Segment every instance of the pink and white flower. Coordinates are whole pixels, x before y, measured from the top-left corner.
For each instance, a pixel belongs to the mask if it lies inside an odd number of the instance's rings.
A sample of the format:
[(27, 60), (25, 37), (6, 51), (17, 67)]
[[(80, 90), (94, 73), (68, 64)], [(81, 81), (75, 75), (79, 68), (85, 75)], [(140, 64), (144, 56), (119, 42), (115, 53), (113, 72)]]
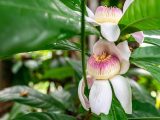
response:
[[(88, 17), (86, 17), (86, 21), (90, 23), (91, 23), (96, 26), (100, 26), (101, 30), (101, 33), (104, 38), (111, 42), (117, 41), (120, 35), (120, 29), (118, 25), (119, 22), (122, 17), (128, 8), (132, 3), (135, 0), (126, 0), (123, 7), (123, 12), (121, 9), (114, 7), (99, 6), (96, 10), (95, 15), (88, 7), (86, 8), (88, 15)], [(143, 42), (144, 38), (143, 32), (141, 30), (140, 32), (136, 32), (131, 34), (135, 39), (135, 40), (141, 44)]]
[(111, 106), (112, 98), (112, 91), (110, 83), (112, 84), (114, 91), (115, 94), (117, 98), (120, 102), (126, 113), (131, 114), (132, 112), (132, 99), (130, 83), (129, 83), (128, 79), (120, 75), (127, 72), (129, 68), (130, 64), (129, 62), (129, 58), (131, 54), (127, 41), (122, 42), (120, 43), (116, 46), (114, 43), (103, 40), (98, 40), (100, 41), (96, 42), (93, 48), (93, 53), (89, 58), (87, 64), (87, 71), (88, 77), (87, 75), (88, 84), (88, 88), (90, 88), (89, 99), (85, 96), (84, 92), (85, 84), (84, 80), (82, 79), (79, 84), (78, 91), (79, 98), (81, 102), (84, 109), (89, 110), (89, 107), (90, 108), (92, 112), (98, 115), (102, 113), (107, 114), (108, 114)]

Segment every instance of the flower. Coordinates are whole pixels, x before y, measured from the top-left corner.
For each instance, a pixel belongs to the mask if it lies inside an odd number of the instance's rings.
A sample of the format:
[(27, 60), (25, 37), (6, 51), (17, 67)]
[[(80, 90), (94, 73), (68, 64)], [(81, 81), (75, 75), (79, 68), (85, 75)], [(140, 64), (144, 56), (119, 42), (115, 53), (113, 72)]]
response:
[(102, 113), (107, 114), (108, 114), (111, 106), (112, 98), (112, 90), (110, 84), (111, 83), (113, 87), (115, 95), (120, 102), (126, 113), (131, 114), (132, 112), (132, 99), (130, 83), (129, 83), (128, 79), (120, 75), (127, 72), (130, 66), (129, 59), (131, 53), (129, 49), (127, 41), (122, 42), (120, 43), (116, 46), (114, 43), (102, 40), (98, 40), (93, 47), (93, 53), (89, 58), (87, 62), (87, 71), (88, 77), (87, 75), (88, 88), (90, 88), (89, 99), (85, 96), (84, 92), (85, 84), (84, 80), (82, 79), (79, 84), (78, 91), (79, 98), (81, 102), (84, 109), (89, 110), (89, 107), (90, 108), (92, 112), (98, 115)]
[[(126, 0), (123, 7), (123, 13), (121, 9), (114, 7), (99, 6), (96, 10), (95, 15), (88, 7), (86, 8), (88, 15), (88, 17), (86, 17), (86, 21), (90, 23), (91, 23), (96, 26), (100, 26), (101, 28), (101, 33), (104, 38), (112, 42), (117, 41), (120, 35), (120, 29), (118, 25), (118, 23), (128, 8), (132, 3), (135, 0)], [(144, 37), (143, 33), (141, 30), (140, 32), (136, 32), (131, 34), (139, 44), (143, 43)]]

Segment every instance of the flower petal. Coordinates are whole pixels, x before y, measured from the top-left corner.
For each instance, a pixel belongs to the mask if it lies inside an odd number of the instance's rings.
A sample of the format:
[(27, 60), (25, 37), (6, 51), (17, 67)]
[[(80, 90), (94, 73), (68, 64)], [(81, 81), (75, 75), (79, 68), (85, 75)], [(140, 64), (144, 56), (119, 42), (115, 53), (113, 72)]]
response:
[(82, 105), (84, 108), (84, 109), (88, 111), (90, 106), (89, 103), (88, 99), (87, 98), (84, 93), (85, 87), (85, 83), (83, 79), (79, 82), (78, 91), (78, 95)]
[(85, 20), (89, 23), (93, 24), (95, 26), (99, 26), (99, 23), (98, 23), (93, 19), (89, 17), (85, 17)]
[(93, 54), (97, 55), (97, 56), (102, 54), (104, 52), (109, 52), (109, 47), (108, 49), (109, 44), (110, 43), (104, 40), (100, 40), (96, 42), (93, 47)]
[(86, 5), (86, 10), (88, 15), (90, 18), (94, 18), (94, 14)]
[(120, 61), (121, 65), (120, 75), (121, 74), (123, 74), (127, 72), (129, 68), (130, 64), (129, 62), (129, 58), (131, 54), (131, 52), (128, 45), (128, 42), (126, 41), (120, 43), (116, 46), (114, 43), (102, 40), (100, 40), (94, 44), (93, 49), (93, 54), (97, 55), (101, 55), (104, 51), (112, 55), (113, 55), (117, 56)]
[(111, 106), (112, 98), (112, 92), (109, 82), (106, 80), (98, 80), (94, 81), (94, 82), (91, 88), (91, 90), (89, 96), (89, 101), (91, 109), (92, 112), (98, 115), (102, 113), (107, 114), (108, 114)]
[(131, 52), (129, 48), (128, 43), (127, 41), (124, 41), (120, 43), (117, 45), (117, 47), (121, 53), (121, 57), (123, 57), (123, 59), (128, 60), (129, 60), (130, 55), (131, 57)]
[(120, 33), (120, 30), (118, 25), (117, 24), (107, 23), (103, 23), (105, 24), (101, 24), (101, 33), (104, 38), (111, 42), (117, 41), (119, 37)]
[(111, 79), (111, 83), (113, 87), (115, 94), (117, 98), (121, 104), (123, 108), (127, 114), (132, 114), (132, 98), (131, 87), (129, 82), (128, 79), (123, 77), (123, 76), (118, 75), (116, 76)]
[(128, 8), (134, 0), (126, 0), (123, 7), (123, 15), (125, 13)]
[(125, 74), (128, 70), (130, 66), (130, 62), (123, 59), (120, 60), (121, 64), (121, 68), (119, 74)]
[(144, 40), (144, 35), (142, 31), (138, 32), (136, 32), (131, 34), (139, 44), (142, 44)]
[(128, 43), (129, 42), (125, 41), (120, 43), (117, 45), (117, 47), (119, 51), (119, 54), (117, 51), (116, 53), (121, 63), (121, 67), (120, 74), (123, 74), (127, 72), (129, 68), (130, 65), (129, 58), (131, 56), (131, 52), (129, 48)]
[(88, 88), (90, 89), (94, 82), (94, 78), (92, 76), (88, 75), (87, 76), (87, 80)]

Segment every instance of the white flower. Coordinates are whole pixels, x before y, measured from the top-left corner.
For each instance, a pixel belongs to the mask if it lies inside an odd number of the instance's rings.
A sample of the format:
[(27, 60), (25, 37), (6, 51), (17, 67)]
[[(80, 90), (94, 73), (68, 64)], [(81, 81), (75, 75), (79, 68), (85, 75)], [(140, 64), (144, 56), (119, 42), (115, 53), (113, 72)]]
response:
[[(115, 7), (111, 7), (99, 6), (96, 10), (95, 15), (88, 7), (86, 8), (88, 15), (88, 17), (86, 17), (86, 21), (90, 23), (91, 23), (96, 26), (100, 26), (101, 30), (101, 33), (104, 38), (111, 42), (117, 41), (120, 35), (120, 29), (118, 25), (119, 20), (121, 19), (125, 12), (132, 3), (135, 0), (126, 0), (123, 7), (123, 13), (121, 9)], [(140, 32), (136, 32), (131, 34), (136, 40), (136, 41), (140, 43), (140, 44), (143, 43), (144, 37), (143, 33), (141, 30)]]
[(120, 75), (127, 72), (130, 66), (129, 59), (131, 53), (129, 49), (127, 41), (122, 42), (117, 45), (117, 46), (113, 43), (106, 41), (102, 40), (98, 40), (100, 41), (96, 42), (93, 48), (93, 53), (89, 58), (87, 64), (87, 69), (88, 77), (87, 75), (88, 85), (89, 89), (90, 87), (89, 100), (87, 98), (84, 93), (85, 83), (83, 79), (80, 81), (78, 89), (79, 98), (81, 102), (83, 107), (87, 110), (91, 109), (92, 112), (98, 115), (102, 113), (107, 114), (108, 114), (111, 106), (112, 98), (112, 92), (110, 84), (111, 83), (113, 87), (115, 94), (117, 98), (120, 102), (126, 113), (131, 114), (132, 112), (132, 101), (131, 88), (128, 79)]

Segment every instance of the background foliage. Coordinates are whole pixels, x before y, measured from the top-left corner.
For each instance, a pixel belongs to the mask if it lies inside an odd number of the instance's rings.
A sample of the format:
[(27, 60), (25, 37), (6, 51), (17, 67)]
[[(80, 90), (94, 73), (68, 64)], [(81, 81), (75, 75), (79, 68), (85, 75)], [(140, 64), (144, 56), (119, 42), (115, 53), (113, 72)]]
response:
[[(160, 78), (160, 43), (158, 35), (160, 35), (160, 6), (160, 0), (134, 0), (134, 2), (129, 8), (120, 21), (119, 25), (121, 29), (121, 38), (126, 37), (129, 33), (137, 31), (144, 31), (145, 35), (144, 43), (150, 43), (148, 44), (138, 45), (133, 38), (129, 37), (128, 40), (129, 44), (132, 49), (131, 64), (132, 62), (131, 68), (126, 75), (131, 81), (133, 96), (133, 115), (126, 115), (121, 106), (114, 96), (112, 105), (109, 116), (104, 115), (98, 116), (85, 111), (82, 107), (78, 99), (77, 92), (77, 87), (82, 75), (82, 69), (80, 52), (82, 52), (80, 43), (81, 27), (81, 1), (79, 0), (8, 0), (0, 0), (0, 55), (1, 59), (0, 64), (0, 89), (4, 89), (0, 91), (0, 110), (1, 120), (50, 120), (128, 120), (159, 120), (160, 118), (160, 84), (159, 86)], [(100, 4), (105, 5), (122, 7), (124, 2), (123, 0), (102, 0)], [(85, 33), (87, 36), (93, 34), (99, 37), (98, 29), (87, 23), (86, 24)], [(88, 48), (90, 41), (86, 39), (85, 43), (87, 47), (84, 52), (87, 58), (91, 51)]]

